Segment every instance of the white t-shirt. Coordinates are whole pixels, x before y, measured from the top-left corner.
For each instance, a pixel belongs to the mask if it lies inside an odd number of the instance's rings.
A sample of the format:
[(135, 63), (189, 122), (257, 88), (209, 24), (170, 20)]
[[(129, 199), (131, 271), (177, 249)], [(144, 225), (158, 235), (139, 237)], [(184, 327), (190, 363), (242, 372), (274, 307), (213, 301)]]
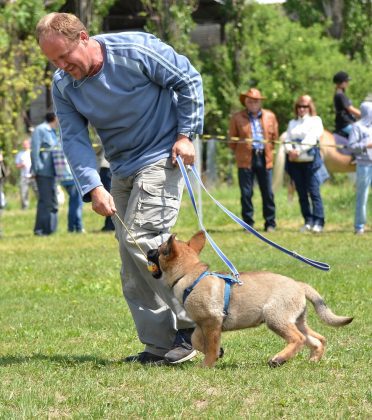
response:
[(17, 166), (18, 165), (23, 164), (24, 166), (20, 169), (20, 173), (21, 177), (25, 177), (27, 178), (31, 177), (31, 155), (30, 150), (23, 150), (19, 152), (18, 152), (15, 158), (15, 162)]

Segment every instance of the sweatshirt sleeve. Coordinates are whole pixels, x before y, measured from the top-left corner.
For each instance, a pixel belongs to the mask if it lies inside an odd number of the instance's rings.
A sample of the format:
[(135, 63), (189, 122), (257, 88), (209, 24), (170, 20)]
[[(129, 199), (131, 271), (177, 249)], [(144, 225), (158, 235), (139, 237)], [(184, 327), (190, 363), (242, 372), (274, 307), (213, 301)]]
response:
[(58, 116), (60, 127), (60, 133), (63, 146), (63, 150), (65, 154), (72, 171), (73, 176), (76, 182), (81, 195), (85, 201), (91, 201), (89, 192), (95, 188), (102, 185), (99, 175), (97, 171), (96, 156), (89, 137), (88, 126), (88, 122), (75, 108), (68, 100), (63, 97), (55, 83), (53, 83), (52, 94), (57, 117)]

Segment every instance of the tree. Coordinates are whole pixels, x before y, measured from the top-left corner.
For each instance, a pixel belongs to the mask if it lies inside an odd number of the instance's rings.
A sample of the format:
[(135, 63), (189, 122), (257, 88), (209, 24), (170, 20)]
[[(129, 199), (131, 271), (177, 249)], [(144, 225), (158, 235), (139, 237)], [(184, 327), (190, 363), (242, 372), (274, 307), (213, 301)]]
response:
[[(4, 149), (7, 162), (12, 161), (12, 151), (22, 142), (25, 131), (24, 117), (32, 101), (36, 99), (41, 92), (41, 86), (49, 86), (51, 82), (51, 73), (46, 60), (36, 43), (34, 36), (35, 26), (40, 18), (47, 13), (60, 10), (65, 1), (61, 0), (49, 0), (45, 8), (43, 0), (19, 0), (15, 1), (3, 1), (0, 5), (0, 149)], [(102, 21), (102, 17), (107, 13), (114, 0), (73, 2), (75, 6), (79, 9), (77, 14), (81, 14), (84, 21), (89, 21), (94, 31), (98, 30)], [(65, 11), (75, 12), (73, 9)]]
[[(24, 131), (24, 112), (41, 91), (36, 86), (41, 86), (45, 79), (45, 62), (35, 42), (33, 34), (36, 23), (44, 10), (43, 1), (23, 0), (4, 2), (0, 8), (0, 131), (0, 148), (5, 149), (5, 157), (8, 161), (11, 157), (11, 151), (17, 144), (23, 140), (21, 136)], [(57, 7), (61, 2), (54, 2)]]
[(372, 2), (368, 0), (287, 0), (284, 6), (289, 15), (294, 19), (299, 21), (304, 27), (309, 27), (317, 23), (324, 25), (329, 35), (334, 38), (340, 40), (340, 48), (343, 53), (348, 55), (353, 58), (360, 55), (365, 62), (370, 64), (372, 59), (372, 33), (371, 29), (372, 21)]

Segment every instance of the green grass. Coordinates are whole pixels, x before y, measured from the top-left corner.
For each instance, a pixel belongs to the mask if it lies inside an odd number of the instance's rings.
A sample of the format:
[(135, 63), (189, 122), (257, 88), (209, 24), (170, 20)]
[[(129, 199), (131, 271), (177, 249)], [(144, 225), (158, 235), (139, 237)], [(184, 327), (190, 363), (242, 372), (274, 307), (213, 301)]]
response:
[[(326, 211), (326, 231), (321, 235), (302, 235), (297, 231), (302, 224), (297, 199), (289, 203), (284, 189), (276, 195), (278, 230), (269, 236), (275, 241), (308, 257), (329, 263), (333, 269), (326, 273), (310, 267), (268, 246), (251, 235), (247, 235), (208, 200), (204, 199), (204, 222), (215, 240), (241, 271), (254, 269), (275, 271), (309, 283), (322, 294), (331, 308), (338, 314), (356, 316), (351, 325), (338, 329), (321, 324), (310, 307), (309, 324), (328, 339), (328, 348), (324, 358), (319, 364), (310, 364), (306, 350), (281, 368), (270, 370), (266, 361), (283, 347), (283, 342), (265, 327), (228, 333), (223, 336), (225, 356), (212, 371), (197, 367), (200, 359), (177, 367), (150, 367), (122, 364), (119, 359), (141, 350), (129, 311), (122, 297), (119, 275), (120, 262), (114, 235), (97, 232), (104, 221), (92, 212), (88, 204), (83, 211), (87, 235), (66, 234), (66, 208), (61, 209), (59, 232), (52, 237), (33, 237), (34, 206), (26, 212), (19, 210), (15, 193), (8, 193), (9, 204), (0, 221), (4, 234), (0, 242), (0, 419), (61, 418), (127, 419), (150, 418), (236, 419), (371, 418), (371, 315), (372, 231), (357, 237), (353, 234), (353, 219), (355, 195), (352, 185), (346, 182), (340, 185), (325, 185), (322, 190)], [(180, 239), (186, 240), (199, 228), (186, 191), (176, 229)], [(239, 193), (236, 187), (222, 187), (212, 193), (236, 214), (240, 214)], [(214, 271), (226, 269), (208, 245), (202, 255)], [(257, 227), (260, 231), (263, 224), (259, 192), (255, 191)], [(369, 215), (371, 220), (372, 211), (370, 198)]]

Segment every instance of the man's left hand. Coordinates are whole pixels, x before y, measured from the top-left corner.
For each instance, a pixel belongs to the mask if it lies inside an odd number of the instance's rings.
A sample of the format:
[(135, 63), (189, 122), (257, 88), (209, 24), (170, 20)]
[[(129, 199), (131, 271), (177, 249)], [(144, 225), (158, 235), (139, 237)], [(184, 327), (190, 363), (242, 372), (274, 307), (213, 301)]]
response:
[(184, 165), (192, 165), (195, 160), (195, 149), (193, 144), (188, 137), (182, 135), (178, 135), (177, 139), (172, 149), (172, 162), (175, 166), (177, 156), (180, 156), (183, 161)]

